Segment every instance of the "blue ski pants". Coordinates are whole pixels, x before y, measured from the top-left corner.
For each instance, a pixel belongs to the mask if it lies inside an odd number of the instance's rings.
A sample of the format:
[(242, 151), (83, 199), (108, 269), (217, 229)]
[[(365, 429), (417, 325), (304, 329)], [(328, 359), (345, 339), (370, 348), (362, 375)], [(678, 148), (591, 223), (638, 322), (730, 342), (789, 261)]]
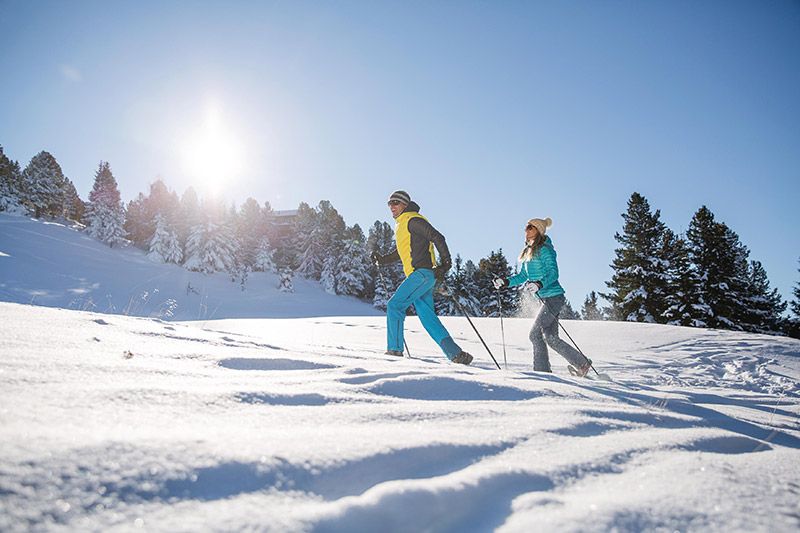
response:
[(387, 308), (387, 340), (388, 350), (403, 351), (404, 344), (403, 327), (407, 309), (410, 305), (414, 305), (418, 316), (424, 328), (450, 360), (461, 352), (461, 351), (435, 313), (433, 298), (433, 288), (435, 284), (435, 278), (432, 269), (417, 269), (408, 276), (400, 285), (388, 303)]

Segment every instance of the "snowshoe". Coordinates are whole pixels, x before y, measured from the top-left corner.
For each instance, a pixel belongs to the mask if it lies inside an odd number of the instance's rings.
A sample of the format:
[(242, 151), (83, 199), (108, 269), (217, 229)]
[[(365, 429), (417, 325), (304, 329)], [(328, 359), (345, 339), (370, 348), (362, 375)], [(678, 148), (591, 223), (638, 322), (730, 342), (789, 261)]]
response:
[(454, 357), (451, 361), (454, 363), (466, 365), (470, 365), (474, 357), (466, 352), (462, 351)]
[(586, 377), (586, 376), (592, 368), (592, 361), (587, 358), (587, 363), (579, 367), (571, 366), (573, 365), (568, 365), (568, 369), (571, 375), (578, 377)]
[(387, 350), (385, 353), (385, 355), (395, 356), (398, 357), (403, 357), (404, 355), (405, 354), (401, 351), (393, 350)]

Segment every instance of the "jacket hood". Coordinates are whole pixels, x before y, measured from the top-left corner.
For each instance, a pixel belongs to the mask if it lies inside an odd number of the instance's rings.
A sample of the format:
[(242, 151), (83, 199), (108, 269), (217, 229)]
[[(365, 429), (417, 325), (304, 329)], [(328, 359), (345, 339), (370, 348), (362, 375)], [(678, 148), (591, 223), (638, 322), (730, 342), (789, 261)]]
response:
[(415, 201), (411, 201), (407, 206), (404, 212), (418, 212), (420, 211), (420, 207)]

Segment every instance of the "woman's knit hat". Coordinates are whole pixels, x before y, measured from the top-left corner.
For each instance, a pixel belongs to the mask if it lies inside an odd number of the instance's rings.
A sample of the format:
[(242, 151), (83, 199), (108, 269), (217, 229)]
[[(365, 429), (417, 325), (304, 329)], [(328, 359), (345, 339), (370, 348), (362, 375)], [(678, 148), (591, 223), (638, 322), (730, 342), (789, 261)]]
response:
[(546, 229), (552, 225), (552, 220), (548, 217), (544, 219), (533, 218), (535, 219), (529, 219), (528, 223), (536, 228), (539, 233), (544, 236), (546, 233)]
[(401, 190), (397, 190), (390, 195), (388, 199), (390, 201), (396, 200), (401, 202), (407, 206), (411, 201), (410, 195), (405, 191)]

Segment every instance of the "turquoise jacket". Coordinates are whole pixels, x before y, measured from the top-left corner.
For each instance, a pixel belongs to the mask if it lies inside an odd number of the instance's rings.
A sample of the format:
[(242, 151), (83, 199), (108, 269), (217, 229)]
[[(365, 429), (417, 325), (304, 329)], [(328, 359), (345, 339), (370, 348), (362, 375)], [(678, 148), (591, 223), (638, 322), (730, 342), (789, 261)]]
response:
[(510, 288), (524, 283), (528, 281), (539, 281), (542, 285), (537, 294), (543, 298), (561, 295), (565, 293), (558, 281), (559, 273), (556, 259), (557, 255), (550, 238), (546, 236), (545, 241), (531, 260), (522, 262), (520, 272), (508, 278)]

